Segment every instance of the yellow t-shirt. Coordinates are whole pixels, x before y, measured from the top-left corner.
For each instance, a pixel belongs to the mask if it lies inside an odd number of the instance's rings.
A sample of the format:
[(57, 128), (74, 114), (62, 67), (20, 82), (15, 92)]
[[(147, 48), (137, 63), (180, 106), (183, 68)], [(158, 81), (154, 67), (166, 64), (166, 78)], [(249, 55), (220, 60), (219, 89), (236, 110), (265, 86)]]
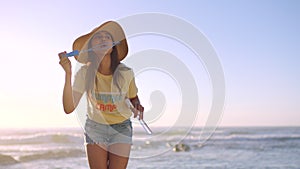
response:
[[(90, 91), (86, 93), (87, 99), (87, 114), (90, 119), (103, 124), (114, 124), (119, 123), (131, 117), (132, 113), (125, 103), (125, 98), (132, 98), (136, 96), (138, 91), (135, 83), (133, 69), (127, 68), (124, 64), (120, 64), (118, 68), (121, 76), (117, 78), (121, 91), (113, 83), (113, 75), (104, 75), (98, 72), (96, 74), (96, 81), (94, 85), (94, 91)], [(73, 84), (73, 90), (82, 93), (86, 92), (85, 82), (86, 74), (88, 67), (83, 65), (80, 70), (76, 73)], [(121, 70), (120, 67), (126, 68)]]

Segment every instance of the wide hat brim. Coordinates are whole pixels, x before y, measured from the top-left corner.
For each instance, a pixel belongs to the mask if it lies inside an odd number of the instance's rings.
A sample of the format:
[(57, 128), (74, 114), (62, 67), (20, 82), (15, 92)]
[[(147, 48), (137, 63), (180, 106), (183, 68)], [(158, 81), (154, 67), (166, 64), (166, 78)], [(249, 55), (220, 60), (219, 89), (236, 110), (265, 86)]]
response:
[[(81, 36), (74, 41), (73, 46), (73, 50), (83, 51), (88, 49), (88, 43), (95, 33), (99, 32), (100, 31), (104, 31), (109, 32), (112, 36), (114, 42), (118, 42), (115, 47), (117, 48), (119, 61), (123, 60), (127, 55), (128, 51), (128, 46), (125, 34), (122, 28), (117, 22), (113, 21), (109, 21), (102, 24), (96, 28), (94, 29), (89, 33), (82, 36)], [(81, 52), (79, 55), (75, 56), (76, 60), (81, 63), (86, 64), (88, 61), (88, 53), (86, 52)]]

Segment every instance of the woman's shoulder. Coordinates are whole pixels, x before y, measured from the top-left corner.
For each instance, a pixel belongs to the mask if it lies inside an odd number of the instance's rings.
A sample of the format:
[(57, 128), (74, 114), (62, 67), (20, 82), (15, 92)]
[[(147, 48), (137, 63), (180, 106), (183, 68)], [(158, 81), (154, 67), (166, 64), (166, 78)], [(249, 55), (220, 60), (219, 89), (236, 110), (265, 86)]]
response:
[(118, 66), (118, 68), (117, 68), (119, 73), (124, 77), (127, 79), (132, 79), (134, 77), (134, 73), (132, 69), (133, 68), (131, 68), (126, 65), (122, 63), (121, 62)]
[(75, 69), (77, 70), (75, 71), (76, 73), (76, 75), (85, 75), (87, 71), (88, 67), (87, 65), (84, 65)]
[(123, 63), (121, 63), (118, 65), (118, 69), (121, 71), (132, 71), (132, 68), (129, 67)]

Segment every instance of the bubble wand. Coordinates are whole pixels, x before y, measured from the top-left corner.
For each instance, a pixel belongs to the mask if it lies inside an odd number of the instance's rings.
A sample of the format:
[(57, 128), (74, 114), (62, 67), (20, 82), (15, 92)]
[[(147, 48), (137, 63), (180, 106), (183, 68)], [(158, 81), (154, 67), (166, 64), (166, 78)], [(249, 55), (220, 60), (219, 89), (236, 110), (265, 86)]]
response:
[(138, 114), (136, 118), (137, 118), (144, 129), (147, 133), (147, 134), (151, 135), (152, 133), (151, 129), (149, 127), (143, 119), (140, 119), (139, 114), (140, 116), (140, 111), (139, 111), (135, 108), (134, 107), (129, 99), (127, 99), (129, 98), (125, 99), (125, 101), (127, 105), (130, 109), (132, 112), (138, 111)]
[(91, 51), (95, 50), (94, 49), (100, 50), (109, 49), (107, 48), (112, 48), (112, 47), (117, 45), (121, 43), (118, 41), (116, 42), (112, 42), (112, 46), (108, 46), (107, 47), (108, 43), (98, 45), (92, 48), (91, 48), (84, 50), (78, 51), (80, 50), (75, 50), (71, 52), (67, 53), (66, 52), (66, 57), (70, 57), (79, 55), (81, 53), (85, 53)]

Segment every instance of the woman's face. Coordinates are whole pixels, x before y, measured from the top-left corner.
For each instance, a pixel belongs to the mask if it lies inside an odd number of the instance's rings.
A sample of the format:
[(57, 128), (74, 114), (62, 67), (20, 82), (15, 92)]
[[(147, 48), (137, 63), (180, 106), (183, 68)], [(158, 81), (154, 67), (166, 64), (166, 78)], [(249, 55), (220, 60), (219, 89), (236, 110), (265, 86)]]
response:
[(112, 52), (113, 42), (112, 36), (108, 32), (104, 31), (99, 31), (101, 32), (97, 32), (92, 38), (91, 41), (91, 45), (93, 50), (97, 55), (110, 54)]

